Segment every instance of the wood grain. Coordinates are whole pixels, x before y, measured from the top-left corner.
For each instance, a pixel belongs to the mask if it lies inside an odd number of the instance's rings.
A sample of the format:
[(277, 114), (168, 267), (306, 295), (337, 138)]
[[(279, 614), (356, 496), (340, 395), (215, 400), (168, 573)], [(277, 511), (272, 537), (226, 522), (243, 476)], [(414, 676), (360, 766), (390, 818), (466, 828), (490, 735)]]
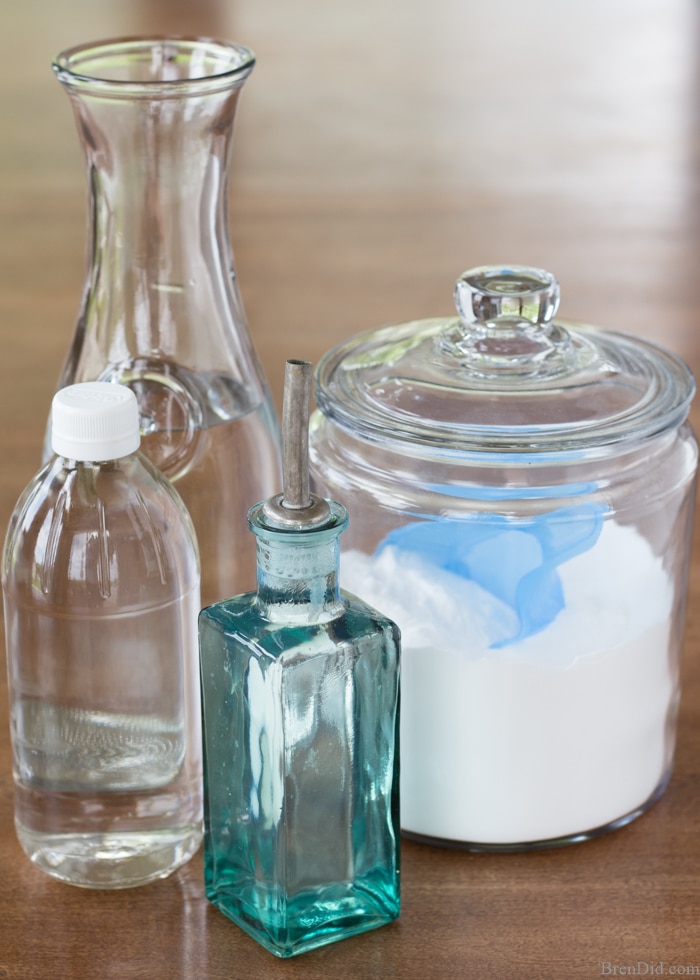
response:
[[(255, 49), (259, 63), (240, 101), (231, 196), (232, 232), (237, 268), (256, 346), (280, 405), (284, 361), (289, 356), (312, 359), (352, 333), (388, 322), (451, 313), (453, 280), (464, 268), (489, 261), (542, 264), (560, 277), (563, 315), (647, 336), (672, 348), (700, 372), (698, 261), (700, 241), (697, 144), (698, 12), (690, 0), (593, 0), (575, 5), (549, 0), (492, 0), (487, 6), (442, 0), (251, 2), (36, 0), (0, 9), (0, 417), (0, 524), (4, 529), (17, 495), (37, 467), (49, 401), (71, 334), (83, 281), (85, 207), (82, 163), (68, 103), (49, 70), (51, 56), (62, 47), (85, 40), (153, 30), (231, 37)], [(397, 924), (289, 962), (278, 962), (206, 904), (199, 857), (165, 882), (114, 894), (76, 890), (48, 879), (26, 861), (14, 837), (6, 688), (0, 681), (0, 978), (313, 978), (562, 978), (603, 976), (606, 964), (683, 966), (700, 973), (700, 539), (695, 534), (676, 764), (666, 795), (638, 822), (597, 840), (556, 851), (503, 855), (472, 854), (405, 842), (403, 852), (403, 913)]]

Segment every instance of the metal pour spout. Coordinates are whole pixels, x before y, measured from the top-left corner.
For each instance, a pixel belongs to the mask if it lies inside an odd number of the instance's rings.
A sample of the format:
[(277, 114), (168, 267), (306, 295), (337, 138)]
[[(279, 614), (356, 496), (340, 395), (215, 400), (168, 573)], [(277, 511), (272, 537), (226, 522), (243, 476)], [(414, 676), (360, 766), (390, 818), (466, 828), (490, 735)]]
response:
[(286, 362), (283, 404), (282, 441), (283, 492), (268, 499), (264, 504), (263, 513), (268, 522), (288, 528), (301, 530), (314, 527), (328, 519), (330, 515), (330, 508), (325, 500), (310, 492), (308, 443), (312, 364), (308, 361), (291, 359)]

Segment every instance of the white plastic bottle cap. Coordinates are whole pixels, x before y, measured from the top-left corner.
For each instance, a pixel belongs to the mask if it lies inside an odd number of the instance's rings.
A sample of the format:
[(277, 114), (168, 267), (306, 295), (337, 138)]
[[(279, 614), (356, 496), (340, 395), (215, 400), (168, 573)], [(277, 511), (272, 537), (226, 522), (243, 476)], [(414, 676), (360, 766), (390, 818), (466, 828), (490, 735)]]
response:
[(80, 461), (102, 461), (120, 458), (136, 451), (140, 444), (139, 412), (136, 398), (132, 390), (120, 384), (103, 382), (86, 382), (66, 387), (57, 392), (52, 402), (52, 429), (51, 442), (53, 451), (61, 456)]

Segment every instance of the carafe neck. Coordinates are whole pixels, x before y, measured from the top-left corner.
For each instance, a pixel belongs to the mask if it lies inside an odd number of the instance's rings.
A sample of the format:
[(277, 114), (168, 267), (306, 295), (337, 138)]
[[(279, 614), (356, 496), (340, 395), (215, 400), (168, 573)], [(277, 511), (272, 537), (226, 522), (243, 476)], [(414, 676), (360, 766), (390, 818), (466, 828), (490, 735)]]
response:
[[(89, 193), (88, 273), (82, 315), (87, 327), (99, 324), (100, 332), (111, 334), (111, 361), (133, 354), (147, 355), (157, 352), (187, 363), (190, 359), (182, 349), (191, 337), (177, 325), (191, 321), (198, 310), (225, 310), (232, 304), (241, 321), (242, 311), (235, 285), (227, 222), (226, 187), (234, 118), (240, 85), (233, 90), (186, 96), (180, 99), (104, 98), (69, 88), (86, 159)], [(209, 328), (209, 322), (197, 322), (199, 343)]]

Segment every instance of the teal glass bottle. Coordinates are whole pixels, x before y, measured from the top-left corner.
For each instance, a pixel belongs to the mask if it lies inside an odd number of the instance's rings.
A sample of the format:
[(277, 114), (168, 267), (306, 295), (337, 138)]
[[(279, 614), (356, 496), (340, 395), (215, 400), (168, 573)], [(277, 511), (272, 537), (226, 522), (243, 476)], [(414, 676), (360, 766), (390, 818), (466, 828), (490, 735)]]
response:
[(200, 647), (205, 765), (205, 881), (207, 898), (262, 945), (278, 956), (288, 957), (388, 923), (399, 915), (399, 634), (396, 625), (358, 599), (343, 592), (338, 585), (339, 536), (347, 524), (347, 511), (339, 504), (302, 493), (304, 506), (291, 506), (285, 462), (285, 493), (252, 508), (247, 518), (257, 544), (258, 590), (215, 604), (200, 613)]

